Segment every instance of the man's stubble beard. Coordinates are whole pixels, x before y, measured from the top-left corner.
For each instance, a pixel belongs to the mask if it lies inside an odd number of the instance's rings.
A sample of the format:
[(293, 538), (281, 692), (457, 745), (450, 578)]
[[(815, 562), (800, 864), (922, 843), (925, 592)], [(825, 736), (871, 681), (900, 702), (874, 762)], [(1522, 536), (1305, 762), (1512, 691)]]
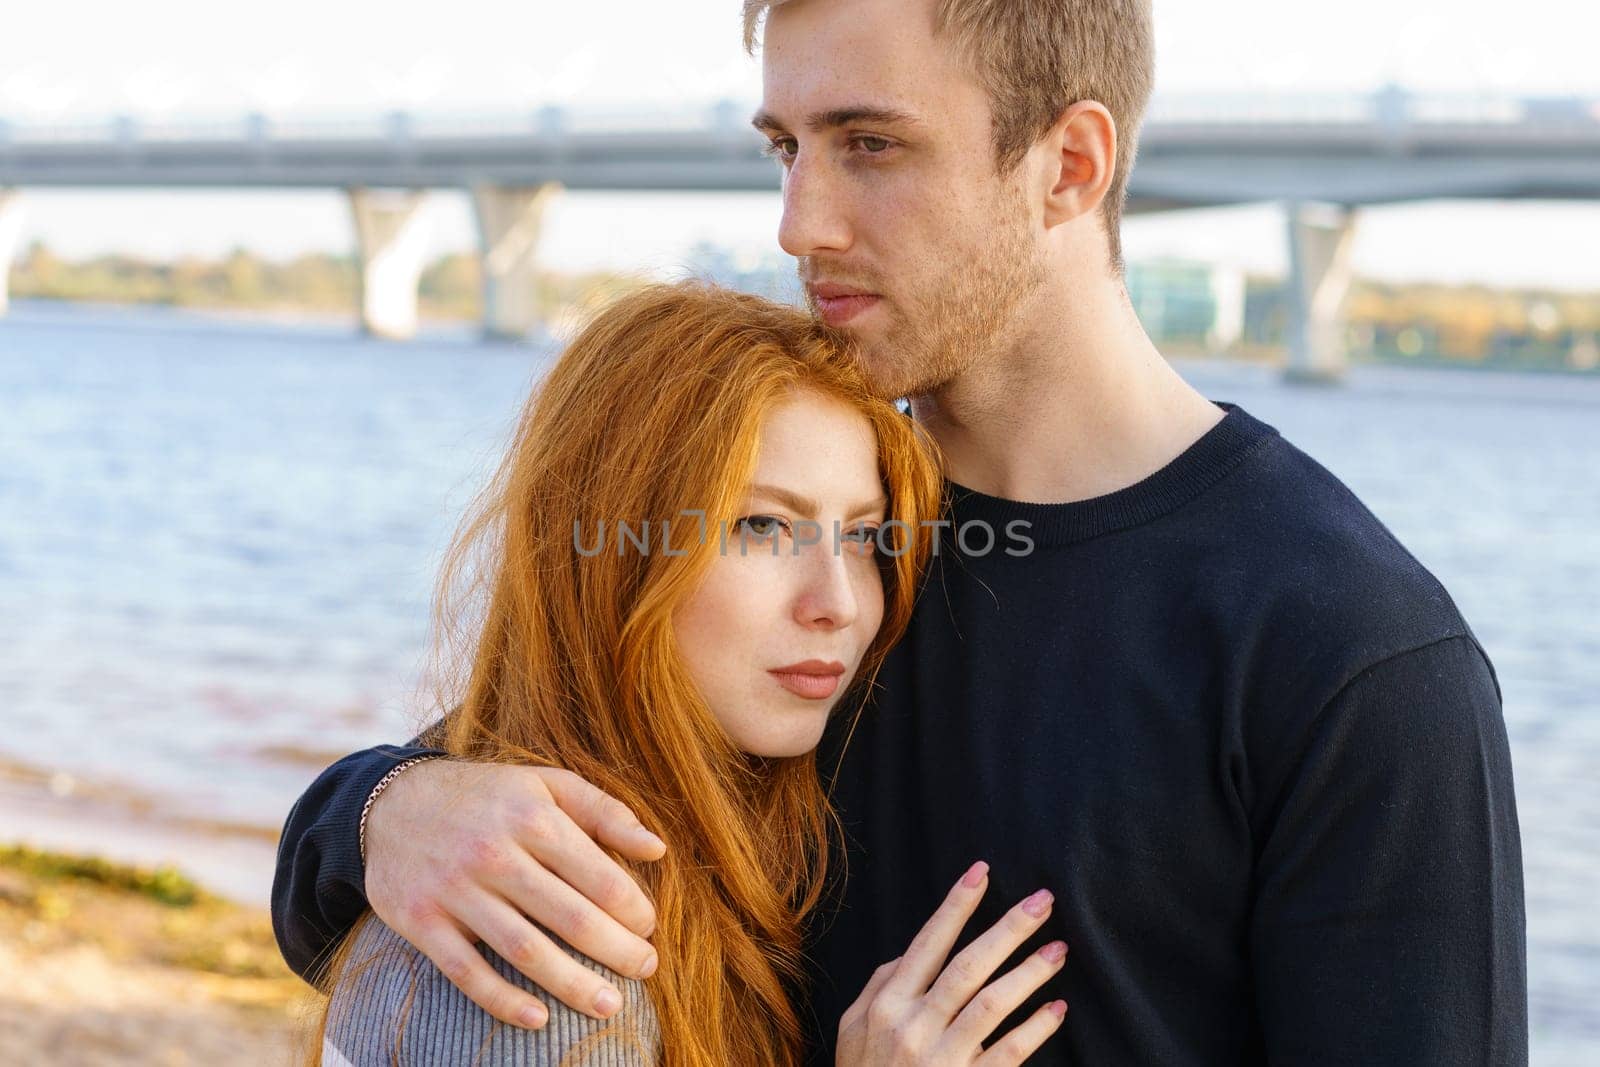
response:
[[(1029, 238), (1024, 206), (1019, 192), (1008, 187), (989, 214), (994, 224), (974, 234), (961, 246), (947, 245), (942, 248), (948, 270), (941, 281), (913, 294), (905, 286), (895, 287), (898, 297), (883, 304), (890, 320), (880, 336), (869, 341), (857, 337), (846, 328), (835, 331), (853, 343), (870, 388), (887, 399), (932, 394), (984, 362), (988, 354), (1004, 346), (1015, 329), (1018, 308), (1042, 284), (1045, 269), (1038, 249)], [(798, 264), (802, 278), (807, 276), (808, 265), (804, 258)], [(819, 311), (807, 292), (806, 300), (813, 316)]]

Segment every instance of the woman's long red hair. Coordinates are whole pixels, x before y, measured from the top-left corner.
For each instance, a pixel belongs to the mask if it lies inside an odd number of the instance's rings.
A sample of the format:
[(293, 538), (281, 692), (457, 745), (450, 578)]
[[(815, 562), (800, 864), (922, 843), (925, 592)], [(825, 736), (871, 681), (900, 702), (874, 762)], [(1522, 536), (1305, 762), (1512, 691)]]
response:
[[(656, 908), (659, 969), (646, 985), (660, 1021), (665, 1065), (703, 1067), (798, 1063), (804, 1034), (789, 994), (801, 981), (801, 925), (822, 891), (834, 820), (812, 755), (757, 760), (732, 746), (692, 684), (675, 647), (671, 618), (718, 552), (717, 525), (737, 518), (756, 466), (763, 417), (796, 389), (811, 389), (860, 411), (876, 433), (881, 477), (900, 552), (880, 555), (885, 588), (883, 624), (837, 714), (855, 715), (887, 652), (904, 632), (931, 545), (920, 524), (939, 516), (941, 484), (934, 445), (919, 426), (869, 389), (847, 344), (795, 309), (697, 282), (645, 287), (608, 305), (581, 331), (525, 405), (507, 455), (488, 487), (477, 497), (445, 558), (435, 608), (440, 708), (451, 708), (444, 747), (463, 759), (562, 766), (627, 804), (669, 847), (663, 860), (634, 867)], [(648, 525), (652, 539), (670, 520), (675, 554), (616, 549), (616, 521)], [(606, 550), (592, 555), (575, 550), (577, 530), (587, 547), (604, 521)], [(707, 536), (684, 513), (704, 510)]]

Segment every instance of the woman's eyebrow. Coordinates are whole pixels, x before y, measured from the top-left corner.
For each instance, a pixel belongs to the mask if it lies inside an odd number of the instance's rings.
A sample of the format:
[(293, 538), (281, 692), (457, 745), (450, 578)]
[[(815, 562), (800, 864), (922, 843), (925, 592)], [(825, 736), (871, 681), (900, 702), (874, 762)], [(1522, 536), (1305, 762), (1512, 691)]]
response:
[(854, 519), (886, 509), (889, 502), (887, 497), (881, 496), (873, 500), (860, 505), (850, 512), (848, 518)]
[[(751, 494), (765, 496), (794, 510), (804, 517), (814, 519), (821, 509), (815, 501), (804, 496), (779, 487), (763, 485), (752, 485), (750, 489)], [(881, 496), (875, 499), (858, 505), (849, 512), (849, 518), (856, 518), (879, 510), (887, 506), (888, 502), (886, 497)]]

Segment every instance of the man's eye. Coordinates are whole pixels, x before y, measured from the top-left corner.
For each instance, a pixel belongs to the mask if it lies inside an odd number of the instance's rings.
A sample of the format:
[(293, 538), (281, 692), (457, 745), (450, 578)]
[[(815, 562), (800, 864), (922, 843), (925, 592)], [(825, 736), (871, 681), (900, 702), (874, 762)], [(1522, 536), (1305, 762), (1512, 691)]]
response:
[(783, 161), (791, 160), (797, 148), (792, 138), (781, 137), (768, 139), (762, 150), (764, 155)]
[(856, 144), (869, 154), (878, 154), (888, 149), (891, 145), (889, 140), (883, 137), (864, 136), (856, 138)]
[(786, 522), (780, 517), (769, 515), (751, 515), (736, 519), (734, 523), (734, 530), (741, 532), (748, 532), (759, 538), (768, 538), (776, 536), (780, 531), (787, 528)]

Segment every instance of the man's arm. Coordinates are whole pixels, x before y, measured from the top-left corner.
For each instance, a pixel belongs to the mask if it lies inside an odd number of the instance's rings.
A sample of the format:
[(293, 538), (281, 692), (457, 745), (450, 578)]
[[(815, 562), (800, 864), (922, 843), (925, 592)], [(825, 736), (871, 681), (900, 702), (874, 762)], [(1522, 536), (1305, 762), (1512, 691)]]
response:
[(280, 839), (271, 899), (272, 924), (279, 947), (290, 968), (309, 982), (315, 982), (322, 961), (367, 908), (358, 833), (361, 811), (373, 789), (384, 776), (409, 759), (440, 751), (419, 746), (416, 739), (406, 746), (380, 746), (348, 755), (323, 771), (291, 808)]
[(1524, 907), (1520, 839), (1499, 690), (1488, 662), (1473, 637), (1462, 634), (1395, 655), (1360, 672), (1323, 706), (1266, 802), (1257, 830), (1256, 900), (1249, 948), (1268, 1063), (1525, 1064), (1528, 1056)]
[(413, 745), (383, 746), (348, 756), (325, 771), (295, 804), (280, 841), (273, 891), (273, 924), (280, 948), (295, 971), (312, 980), (321, 961), (367, 907), (420, 950), (473, 1001), (500, 1020), (514, 1025), (540, 1026), (549, 1016), (540, 1001), (496, 975), (475, 946), (482, 941), (563, 1004), (597, 1018), (610, 1017), (621, 1004), (620, 993), (595, 972), (580, 966), (535, 927), (542, 923), (580, 951), (618, 973), (645, 979), (655, 971), (656, 955), (646, 939), (654, 930), (654, 908), (634, 879), (606, 849), (635, 862), (659, 859), (666, 847), (627, 807), (565, 769), (432, 759), (409, 768), (391, 781), (368, 810), (365, 865), (360, 854), (360, 816), (378, 782), (406, 760), (435, 750)]

